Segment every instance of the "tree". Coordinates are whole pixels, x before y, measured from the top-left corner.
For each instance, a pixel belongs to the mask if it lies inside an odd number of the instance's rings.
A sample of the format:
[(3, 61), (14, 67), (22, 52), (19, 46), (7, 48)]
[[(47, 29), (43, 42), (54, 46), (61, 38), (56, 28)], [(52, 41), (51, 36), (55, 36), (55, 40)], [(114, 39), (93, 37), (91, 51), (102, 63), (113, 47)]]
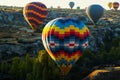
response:
[[(42, 72), (43, 70), (42, 75), (43, 77), (41, 78), (46, 79), (49, 80), (47, 79), (54, 80), (52, 79), (58, 79), (60, 72), (56, 64), (51, 58), (45, 50), (41, 50), (39, 53), (38, 58), (37, 58), (41, 64), (43, 68), (41, 69), (43, 69)], [(46, 74), (46, 78), (44, 78), (45, 76)], [(56, 77), (57, 77), (58, 78), (56, 78)]]
[(30, 73), (28, 73), (25, 80), (34, 80), (32, 74)]
[(13, 57), (13, 61), (11, 67), (9, 71), (10, 77), (11, 75), (11, 80), (18, 80), (19, 78), (19, 66), (20, 58), (19, 57), (15, 57), (14, 59)]
[(26, 64), (25, 68), (26, 66), (26, 73), (28, 73), (32, 72), (32, 69), (33, 63), (32, 59), (28, 53), (26, 56), (25, 63), (26, 61), (25, 65)]
[(34, 59), (33, 66), (33, 72), (32, 70), (34, 80), (42, 80), (41, 76), (42, 77), (43, 66), (42, 65), (38, 60), (37, 58), (35, 61)]
[(38, 55), (38, 59), (40, 63), (41, 62), (44, 66), (46, 66), (48, 65), (48, 55), (45, 50), (41, 50)]
[(46, 74), (46, 77), (47, 78), (44, 78), (42, 77), (43, 79), (41, 80), (46, 79), (48, 79), (49, 74), (48, 73), (48, 55), (46, 51), (45, 50), (41, 50), (39, 53), (38, 58), (39, 62), (42, 64), (43, 68), (44, 66), (42, 76), (43, 76), (45, 77)]
[(7, 73), (8, 71), (8, 65), (6, 61), (3, 61), (1, 64), (1, 70), (0, 68), (1, 73)]
[(43, 70), (42, 76), (42, 80), (48, 80), (47, 69), (47, 67), (44, 67)]
[(26, 64), (25, 60), (21, 60), (19, 66), (19, 80), (24, 80), (26, 77), (27, 72), (26, 71)]
[(80, 10), (80, 7), (78, 5), (77, 10)]

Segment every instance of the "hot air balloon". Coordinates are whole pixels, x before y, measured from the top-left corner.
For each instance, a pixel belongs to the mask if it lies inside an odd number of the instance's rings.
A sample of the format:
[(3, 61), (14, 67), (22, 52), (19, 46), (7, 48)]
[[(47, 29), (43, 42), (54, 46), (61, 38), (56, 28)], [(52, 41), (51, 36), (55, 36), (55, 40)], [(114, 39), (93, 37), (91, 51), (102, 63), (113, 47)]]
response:
[(69, 5), (71, 9), (74, 7), (75, 3), (73, 2), (69, 2)]
[(74, 66), (76, 61), (82, 56), (83, 52), (88, 45), (88, 41), (90, 34), (88, 29), (84, 23), (78, 20), (70, 18), (65, 18), (61, 17), (63, 18), (57, 18), (47, 23), (43, 30), (42, 35), (42, 41), (45, 48), (48, 53), (51, 57), (56, 63), (59, 67), (63, 75), (67, 75), (71, 69), (72, 67), (73, 66)]
[(113, 5), (113, 7), (116, 11), (119, 7), (119, 3), (118, 2), (114, 2)]
[(109, 2), (108, 5), (109, 8), (111, 9), (113, 5), (113, 3), (111, 2)]
[(86, 10), (86, 13), (90, 20), (95, 24), (97, 23), (99, 19), (103, 16), (104, 11), (103, 7), (97, 4), (92, 4), (94, 5), (90, 5)]
[(47, 16), (48, 10), (46, 6), (44, 4), (40, 2), (33, 2), (26, 4), (26, 5), (23, 10), (23, 14), (26, 20), (33, 30), (36, 31), (37, 28), (41, 25), (43, 21)]
[(61, 7), (59, 6), (57, 6), (57, 9), (61, 9)]
[(77, 10), (80, 10), (80, 7), (78, 5)]

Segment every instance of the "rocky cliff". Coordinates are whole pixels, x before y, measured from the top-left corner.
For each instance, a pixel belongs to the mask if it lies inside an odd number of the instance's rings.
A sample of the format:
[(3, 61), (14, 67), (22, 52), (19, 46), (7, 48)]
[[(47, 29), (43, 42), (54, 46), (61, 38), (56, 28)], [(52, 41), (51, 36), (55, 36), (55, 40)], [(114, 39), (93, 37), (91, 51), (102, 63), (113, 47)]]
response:
[(83, 79), (81, 80), (120, 80), (120, 75), (119, 77), (120, 73), (120, 67), (119, 66), (117, 67), (108, 67), (105, 69), (95, 70), (86, 77)]
[(106, 42), (111, 43), (112, 39), (120, 36), (120, 19), (119, 21), (120, 16), (118, 15), (120, 15), (119, 11), (114, 12), (112, 11), (105, 11), (105, 15), (99, 21), (97, 26), (92, 25), (91, 21), (88, 18), (85, 13), (85, 10), (77, 11), (79, 10), (74, 10), (72, 11), (68, 9), (49, 9), (49, 11), (47, 17), (44, 21), (40, 28), (39, 28), (38, 32), (34, 33), (33, 32), (28, 24), (25, 20), (22, 13), (22, 8), (1, 8), (0, 6), (0, 55), (7, 54), (17, 54), (21, 55), (27, 53), (33, 53), (37, 54), (37, 53), (40, 49), (44, 49), (43, 46), (41, 38), (41, 33), (43, 28), (46, 23), (55, 18), (60, 17), (70, 17), (77, 18), (82, 21), (87, 25), (90, 30), (90, 32), (91, 34), (88, 48), (95, 52), (99, 52), (100, 48), (99, 49), (100, 45), (107, 45)]

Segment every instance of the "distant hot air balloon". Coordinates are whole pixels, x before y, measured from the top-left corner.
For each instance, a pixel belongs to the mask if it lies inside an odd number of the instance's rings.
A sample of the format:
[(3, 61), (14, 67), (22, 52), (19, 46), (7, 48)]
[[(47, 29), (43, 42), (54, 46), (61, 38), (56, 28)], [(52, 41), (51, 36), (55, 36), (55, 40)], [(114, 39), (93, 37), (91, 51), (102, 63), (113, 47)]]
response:
[(26, 20), (34, 31), (36, 31), (37, 28), (42, 24), (43, 20), (47, 17), (48, 9), (47, 8), (43, 3), (39, 2), (33, 2), (26, 4), (26, 5), (23, 10), (23, 14)]
[(77, 10), (80, 10), (80, 7), (78, 5)]
[(74, 7), (75, 3), (73, 2), (69, 2), (69, 5), (71, 9)]
[(108, 5), (109, 8), (111, 9), (113, 5), (113, 3), (111, 2), (109, 2)]
[(95, 5), (89, 5), (91, 6), (87, 7), (86, 12), (87, 15), (94, 24), (96, 24), (98, 21), (103, 15), (104, 11), (103, 7), (97, 4), (93, 4)]
[(57, 9), (61, 9), (61, 7), (59, 6), (57, 6)]
[(42, 35), (42, 40), (45, 48), (54, 61), (55, 61), (61, 70), (64, 75), (67, 75), (70, 70), (71, 70), (72, 66), (74, 66), (76, 61), (82, 56), (84, 50), (88, 45), (88, 41), (90, 34), (88, 29), (84, 23), (78, 20), (77, 20), (70, 18), (65, 18), (61, 17), (63, 18), (57, 18), (47, 23), (43, 30)]
[(119, 3), (118, 2), (114, 2), (113, 5), (113, 7), (116, 11), (119, 7)]

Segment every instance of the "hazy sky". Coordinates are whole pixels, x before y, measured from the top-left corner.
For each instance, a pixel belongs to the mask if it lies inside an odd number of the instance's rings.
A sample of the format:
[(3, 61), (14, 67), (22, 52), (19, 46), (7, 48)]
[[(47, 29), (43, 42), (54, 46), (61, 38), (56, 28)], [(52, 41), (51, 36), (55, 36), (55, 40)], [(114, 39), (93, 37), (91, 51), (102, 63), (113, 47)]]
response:
[(68, 5), (70, 1), (76, 2), (75, 3), (74, 9), (75, 8), (77, 8), (75, 7), (80, 6), (80, 8), (84, 9), (86, 7), (92, 4), (99, 4), (105, 8), (105, 9), (109, 9), (108, 6), (108, 2), (115, 2), (115, 1), (120, 3), (120, 0), (0, 0), (0, 5), (16, 6), (20, 6), (24, 7), (26, 3), (33, 2), (34, 1), (38, 1), (44, 3), (49, 9), (52, 5), (55, 9), (58, 5), (59, 6), (62, 8), (69, 8), (69, 5)]

